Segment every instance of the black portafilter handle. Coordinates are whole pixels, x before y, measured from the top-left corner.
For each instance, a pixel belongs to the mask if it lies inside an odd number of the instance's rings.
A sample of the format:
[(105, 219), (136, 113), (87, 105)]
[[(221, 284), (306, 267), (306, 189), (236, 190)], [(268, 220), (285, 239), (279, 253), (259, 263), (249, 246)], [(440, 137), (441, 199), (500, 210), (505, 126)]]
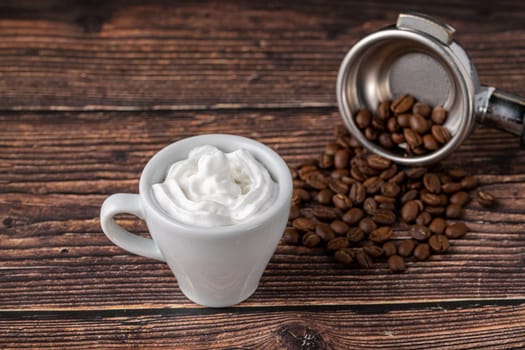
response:
[(480, 122), (485, 125), (493, 127), (510, 133), (520, 137), (520, 147), (525, 150), (525, 125), (524, 121), (525, 117), (525, 98), (516, 95), (499, 89), (490, 88), (492, 92), (488, 100), (486, 111), (481, 115)]

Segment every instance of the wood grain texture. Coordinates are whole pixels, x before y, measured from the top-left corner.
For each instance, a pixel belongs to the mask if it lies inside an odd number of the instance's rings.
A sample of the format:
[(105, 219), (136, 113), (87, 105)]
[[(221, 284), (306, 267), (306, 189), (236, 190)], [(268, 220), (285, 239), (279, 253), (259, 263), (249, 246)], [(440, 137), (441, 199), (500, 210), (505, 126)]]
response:
[(36, 313), (22, 316), (7, 314), (0, 318), (0, 343), (3, 349), (56, 348), (81, 349), (139, 348), (235, 349), (418, 349), (520, 349), (525, 347), (525, 304), (509, 305), (460, 305), (452, 304), (418, 305), (407, 308), (387, 307), (349, 308), (345, 307), (313, 308), (309, 311), (291, 308), (258, 308), (215, 310), (197, 312), (184, 310), (154, 309), (139, 313), (122, 310), (92, 313)]
[[(44, 114), (12, 113), (0, 115), (0, 123), (6, 126), (0, 140), (6, 155), (2, 165), (0, 208), (2, 224), (0, 228), (0, 310), (79, 310), (112, 309), (116, 304), (132, 308), (195, 308), (177, 289), (176, 282), (166, 265), (126, 253), (108, 241), (101, 231), (98, 219), (100, 205), (107, 195), (117, 192), (136, 192), (141, 169), (154, 153), (167, 144), (183, 137), (201, 133), (232, 132), (257, 139), (274, 148), (292, 165), (317, 155), (328, 141), (333, 140), (333, 128), (341, 119), (333, 109), (293, 110), (136, 113), (48, 113)], [(490, 211), (473, 202), (468, 205), (465, 218), (472, 231), (464, 239), (454, 240), (450, 254), (433, 257), (430, 261), (410, 263), (408, 272), (401, 275), (391, 275), (382, 263), (370, 271), (341, 267), (320, 249), (311, 250), (303, 247), (280, 246), (263, 277), (260, 288), (243, 306), (351, 305), (482, 299), (520, 299), (525, 297), (525, 237), (522, 232), (525, 221), (525, 152), (517, 149), (517, 139), (491, 129), (480, 129), (447, 163), (451, 165), (462, 165), (481, 178), (484, 189), (490, 190), (498, 199), (499, 205)], [(128, 216), (121, 219), (121, 223), (135, 232), (146, 233), (143, 223)]]
[(276, 1), (193, 1), (181, 2), (155, 1), (144, 3), (136, 1), (105, 1), (74, 2), (62, 0), (49, 0), (36, 3), (25, 1), (9, 1), (0, 7), (0, 110), (87, 110), (202, 109), (263, 107), (335, 106), (335, 79), (341, 59), (354, 43), (367, 34), (393, 23), (399, 11), (416, 11), (430, 14), (450, 23), (457, 29), (456, 38), (467, 50), (478, 70), (482, 81), (524, 95), (525, 61), (525, 3), (517, 1), (454, 1), (450, 0), (389, 2), (383, 1), (290, 1), (286, 5)]

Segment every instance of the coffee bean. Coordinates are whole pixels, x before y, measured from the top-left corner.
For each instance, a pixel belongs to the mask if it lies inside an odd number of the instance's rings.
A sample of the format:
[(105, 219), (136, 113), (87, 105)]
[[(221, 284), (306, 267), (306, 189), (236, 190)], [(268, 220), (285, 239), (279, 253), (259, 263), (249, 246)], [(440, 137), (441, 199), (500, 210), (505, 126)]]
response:
[(378, 131), (384, 131), (386, 126), (385, 124), (385, 120), (382, 119), (377, 116), (374, 116), (372, 119), (372, 128), (373, 128)]
[(363, 184), (359, 183), (354, 183), (356, 184), (353, 184), (350, 190), (349, 197), (352, 201), (352, 203), (356, 204), (360, 204), (361, 203), (365, 200), (366, 196), (366, 190)]
[(391, 140), (396, 144), (401, 144), (405, 142), (406, 140), (403, 133), (392, 133), (391, 136)]
[(345, 248), (349, 246), (349, 240), (345, 237), (338, 237), (331, 239), (327, 244), (327, 249), (330, 250), (339, 250)]
[(430, 224), (428, 226), (431, 232), (435, 234), (443, 234), (445, 230), (446, 226), (446, 223), (444, 219), (439, 217), (438, 218), (434, 218)]
[(444, 195), (443, 193), (439, 195), (440, 201), (440, 206), (445, 206), (449, 204), (449, 198), (445, 193)]
[(456, 180), (459, 180), (467, 176), (468, 174), (465, 169), (459, 168), (452, 168), (447, 170), (447, 174), (452, 178)]
[(292, 225), (295, 228), (301, 231), (314, 231), (316, 222), (312, 220), (304, 217), (300, 217), (293, 220)]
[(295, 205), (292, 205), (291, 210), (290, 208), (290, 213), (289, 217), (292, 221), (300, 216), (300, 210), (299, 206)]
[(418, 197), (419, 192), (415, 189), (411, 190), (409, 190), (403, 194), (404, 195), (400, 198), (400, 202), (403, 204), (409, 201), (413, 200)]
[(425, 209), (428, 213), (434, 216), (436, 216), (443, 215), (445, 212), (445, 207), (443, 206), (427, 206)]
[(327, 169), (332, 167), (334, 163), (334, 157), (326, 154), (323, 154), (320, 159), (319, 162), (318, 167), (322, 169)]
[(381, 186), (383, 185), (384, 181), (382, 180), (377, 176), (372, 176), (362, 183), (365, 187), (368, 194), (374, 194), (381, 190)]
[(310, 200), (310, 196), (309, 192), (301, 188), (295, 188), (293, 191), (292, 197), (295, 196), (301, 201), (308, 201)]
[(302, 180), (298, 179), (294, 179), (293, 182), (293, 187), (296, 188), (304, 188), (306, 186), (306, 182)]
[(376, 224), (385, 225), (392, 225), (396, 222), (397, 218), (396, 214), (393, 212), (388, 210), (382, 209), (376, 209), (372, 217), (372, 219)]
[(330, 178), (328, 181), (328, 186), (333, 192), (343, 194), (347, 194), (349, 190), (349, 185), (348, 185), (342, 181), (337, 179)]
[(449, 131), (444, 127), (440, 125), (435, 125), (431, 127), (431, 132), (433, 136), (438, 143), (443, 144), (447, 143), (451, 138), (451, 135)]
[(433, 122), (440, 125), (444, 123), (446, 119), (447, 115), (447, 112), (443, 107), (439, 106), (435, 106), (432, 111), (431, 118)]
[(392, 228), (388, 226), (382, 226), (370, 232), (369, 235), (370, 240), (371, 240), (375, 242), (384, 242), (390, 239), (392, 235)]
[(422, 190), (420, 194), (421, 201), (425, 204), (431, 206), (437, 206), (441, 204), (441, 200), (440, 196), (433, 193), (431, 193), (425, 190)]
[(388, 180), (390, 179), (397, 174), (398, 170), (398, 168), (396, 164), (392, 164), (389, 168), (380, 173), (379, 178), (382, 180)]
[(428, 243), (432, 250), (437, 252), (440, 253), (446, 252), (449, 248), (449, 242), (446, 236), (442, 235), (432, 235), (430, 238)]
[(432, 220), (432, 216), (427, 212), (425, 211), (421, 213), (416, 217), (416, 224), (419, 225), (425, 226), (429, 225)]
[(387, 120), (390, 116), (390, 102), (388, 101), (382, 101), (384, 102), (380, 102), (377, 109), (377, 116), (383, 120)]
[(384, 203), (380, 203), (378, 206), (379, 209), (383, 209), (395, 212), (397, 209), (395, 203), (390, 203), (382, 202)]
[(362, 230), (358, 227), (352, 227), (354, 228), (350, 228), (346, 234), (347, 239), (351, 242), (354, 243), (360, 242), (364, 238), (365, 234), (363, 230)]
[(320, 244), (321, 240), (321, 239), (318, 235), (313, 232), (307, 232), (302, 238), (303, 245), (311, 248), (316, 246)]
[(374, 245), (368, 245), (363, 247), (364, 252), (368, 255), (373, 258), (379, 258), (382, 254), (383, 256), (383, 250), (381, 247)]
[(409, 200), (402, 206), (401, 211), (401, 217), (404, 222), (408, 223), (412, 223), (416, 219), (419, 214), (419, 207), (418, 203), (414, 200)]
[(392, 272), (401, 272), (405, 270), (406, 270), (406, 265), (404, 260), (401, 256), (397, 255), (393, 255), (388, 258), (387, 263), (387, 264), (389, 268)]
[(439, 149), (439, 145), (436, 140), (432, 134), (424, 134), (422, 138), (423, 146), (426, 150), (433, 151)]
[(420, 178), (427, 172), (427, 168), (421, 167), (414, 167), (406, 169), (405, 168), (405, 173), (408, 178), (413, 179), (418, 179)]
[(465, 223), (461, 222), (457, 222), (459, 223), (454, 223), (446, 227), (445, 231), (445, 235), (449, 238), (455, 239), (463, 237), (469, 230), (468, 226)]
[(396, 201), (396, 199), (392, 197), (390, 197), (383, 195), (374, 195), (373, 197), (376, 202), (381, 203), (395, 203)]
[(363, 209), (368, 215), (372, 215), (374, 214), (376, 210), (378, 205), (373, 198), (366, 198), (363, 204)]
[(463, 189), (465, 189), (469, 190), (474, 188), (478, 186), (478, 181), (477, 177), (473, 176), (465, 176), (461, 181), (460, 183)]
[(411, 227), (409, 231), (411, 236), (415, 239), (419, 241), (422, 241), (427, 239), (431, 236), (431, 232), (429, 228), (425, 226), (417, 225), (415, 225)]
[(401, 190), (399, 186), (396, 183), (392, 182), (385, 182), (381, 187), (381, 192), (384, 196), (391, 197), (397, 197)]
[(416, 132), (413, 130), (409, 128), (405, 128), (403, 131), (403, 135), (406, 141), (411, 148), (415, 148), (421, 145), (422, 145), (422, 139), (420, 135)]
[(358, 222), (364, 217), (364, 213), (362, 209), (354, 207), (349, 210), (342, 216), (342, 220), (348, 224), (352, 225), (357, 223)]
[(335, 153), (334, 157), (334, 161), (333, 163), (336, 168), (345, 168), (348, 166), (350, 157), (350, 153), (349, 149), (340, 149)]
[(406, 94), (408, 95), (405, 95), (401, 96), (394, 100), (390, 106), (391, 111), (396, 115), (409, 111), (412, 107), (414, 103), (414, 98), (410, 95)]
[(406, 175), (405, 171), (401, 171), (388, 180), (389, 182), (393, 182), (399, 184), (405, 181)]
[(454, 193), (459, 191), (463, 188), (462, 187), (461, 183), (455, 182), (448, 182), (450, 183), (443, 184), (442, 187), (443, 192), (448, 193)]
[(361, 248), (362, 249), (358, 248), (354, 250), (354, 256), (356, 261), (359, 266), (363, 268), (368, 269), (372, 268), (373, 264), (373, 262), (369, 255)]
[(364, 109), (362, 110), (361, 110), (356, 114), (355, 121), (357, 125), (360, 129), (364, 129), (368, 127), (370, 124), (372, 120), (372, 114), (369, 110), (365, 109)]
[(420, 261), (427, 260), (430, 256), (430, 246), (426, 243), (419, 243), (415, 248), (413, 252), (413, 256), (418, 260), (422, 260)]
[(495, 200), (494, 196), (490, 193), (485, 191), (477, 191), (476, 194), (476, 199), (482, 206), (489, 207), (493, 206), (495, 204)]
[(421, 115), (422, 116), (426, 118), (427, 117), (429, 117), (432, 111), (432, 108), (428, 105), (422, 102), (417, 102), (413, 105), (412, 109), (412, 113)]
[(433, 173), (426, 173), (423, 177), (423, 184), (426, 189), (431, 193), (438, 194), (441, 192), (441, 183), (439, 178), (440, 177)]
[(384, 254), (387, 257), (397, 254), (397, 248), (394, 242), (390, 241), (386, 242), (382, 246)]
[(324, 241), (329, 241), (335, 238), (335, 234), (333, 230), (330, 227), (330, 225), (323, 223), (317, 223), (315, 227), (315, 233)]
[(333, 169), (330, 175), (331, 178), (340, 180), (344, 177), (349, 175), (349, 173), (347, 169)]
[(352, 207), (352, 203), (350, 199), (346, 196), (343, 194), (337, 193), (339, 194), (335, 194), (332, 198), (332, 202), (336, 208), (343, 210), (346, 210)]
[(337, 143), (333, 142), (329, 142), (325, 147), (325, 149), (324, 153), (331, 156), (334, 156), (336, 152), (340, 149), (340, 147)]
[(455, 204), (461, 206), (465, 206), (468, 202), (470, 199), (470, 197), (468, 193), (463, 191), (461, 191), (453, 194), (450, 198), (450, 203)]
[(334, 232), (337, 235), (345, 235), (348, 231), (350, 228), (350, 226), (344, 222), (340, 220), (335, 220), (331, 222), (330, 227)]
[(337, 210), (334, 208), (326, 206), (316, 206), (312, 208), (312, 213), (316, 218), (324, 220), (332, 220), (337, 218), (338, 216)]
[(282, 237), (283, 244), (284, 243), (290, 245), (296, 245), (298, 244), (300, 240), (300, 236), (297, 230), (293, 228), (286, 228)]
[(384, 170), (390, 167), (392, 163), (391, 164), (391, 160), (387, 159), (378, 155), (372, 154), (368, 156), (367, 160), (367, 164), (372, 168), (378, 170)]
[(392, 133), (396, 133), (400, 131), (401, 129), (401, 127), (397, 121), (397, 119), (395, 118), (389, 118), (386, 125), (387, 130), (392, 134)]
[(377, 226), (376, 222), (372, 220), (373, 219), (369, 217), (365, 217), (359, 221), (359, 227), (362, 231), (366, 233), (370, 233), (377, 228)]
[(345, 248), (337, 250), (334, 254), (334, 257), (336, 261), (343, 264), (348, 265), (352, 263), (354, 259), (354, 255), (351, 249)]
[(399, 245), (398, 250), (398, 254), (401, 256), (405, 257), (409, 257), (412, 253), (416, 245), (414, 241), (410, 239), (407, 239), (402, 241)]
[(333, 193), (330, 189), (323, 189), (316, 194), (315, 199), (318, 202), (322, 204), (328, 204), (330, 203), (332, 199)]
[(369, 140), (371, 141), (375, 141), (377, 139), (379, 134), (378, 131), (373, 128), (369, 127), (367, 127), (364, 132), (365, 137)]
[(424, 134), (428, 131), (429, 127), (429, 126), (426, 119), (422, 116), (417, 114), (414, 114), (410, 116), (409, 120), (409, 124), (411, 129), (419, 134)]
[(319, 190), (320, 190), (324, 189), (328, 187), (328, 179), (318, 171), (314, 171), (307, 174), (304, 179), (307, 185), (314, 189)]
[(451, 176), (447, 174), (441, 173), (439, 175), (440, 180), (442, 185), (448, 183), (453, 182), (453, 180)]
[(463, 212), (463, 208), (460, 206), (456, 204), (451, 204), (446, 207), (446, 211), (445, 211), (447, 219), (448, 218), (460, 218)]
[(394, 147), (394, 142), (392, 141), (391, 134), (386, 132), (383, 132), (379, 134), (378, 139), (378, 143), (383, 147), (387, 149), (390, 149)]

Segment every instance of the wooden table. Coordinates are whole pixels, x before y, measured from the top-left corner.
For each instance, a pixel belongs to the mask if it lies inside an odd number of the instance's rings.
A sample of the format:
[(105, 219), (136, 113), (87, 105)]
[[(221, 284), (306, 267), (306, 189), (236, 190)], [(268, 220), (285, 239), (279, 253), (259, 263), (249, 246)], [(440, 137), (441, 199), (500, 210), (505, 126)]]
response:
[[(188, 301), (180, 292), (167, 265), (130, 254), (111, 244), (101, 231), (98, 216), (103, 199), (115, 192), (137, 192), (138, 178), (147, 160), (165, 145), (188, 136), (216, 132), (233, 133), (257, 139), (278, 151), (291, 166), (317, 155), (333, 137), (333, 127), (340, 122), (335, 95), (335, 77), (344, 53), (361, 37), (395, 21), (398, 11), (414, 10), (435, 15), (457, 28), (456, 38), (466, 48), (484, 82), (525, 96), (525, 3), (514, 1), (412, 1), (403, 3), (356, 1), (331, 2), (217, 1), (178, 2), (96, 1), (81, 3), (50, 1), (11, 1), (0, 7), (0, 348), (112, 349), (117, 348), (402, 349), (525, 349), (525, 152), (518, 148), (517, 139), (498, 131), (480, 128), (446, 164), (460, 164), (481, 178), (483, 188), (496, 194), (500, 205), (489, 211), (472, 202), (467, 208), (465, 218), (472, 230), (464, 239), (454, 241), (449, 254), (433, 256), (428, 262), (409, 263), (408, 272), (394, 276), (381, 263), (369, 271), (338, 266), (324, 251), (279, 245), (254, 296), (237, 306), (223, 309), (202, 308)], [(146, 233), (144, 224), (128, 215), (118, 221), (135, 232)]]

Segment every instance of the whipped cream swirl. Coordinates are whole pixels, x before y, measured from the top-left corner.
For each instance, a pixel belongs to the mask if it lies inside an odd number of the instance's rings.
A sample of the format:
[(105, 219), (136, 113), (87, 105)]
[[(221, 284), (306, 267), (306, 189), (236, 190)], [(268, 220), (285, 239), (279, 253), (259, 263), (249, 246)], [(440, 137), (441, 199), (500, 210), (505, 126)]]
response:
[(160, 207), (174, 219), (187, 224), (204, 227), (208, 227), (234, 225), (248, 221), (266, 209), (276, 200), (278, 193), (278, 184), (274, 182), (266, 168), (245, 149), (240, 149), (230, 153), (225, 153), (213, 146), (205, 145), (192, 149), (187, 159), (175, 163), (171, 166), (163, 183), (154, 184), (152, 188), (154, 196)]

